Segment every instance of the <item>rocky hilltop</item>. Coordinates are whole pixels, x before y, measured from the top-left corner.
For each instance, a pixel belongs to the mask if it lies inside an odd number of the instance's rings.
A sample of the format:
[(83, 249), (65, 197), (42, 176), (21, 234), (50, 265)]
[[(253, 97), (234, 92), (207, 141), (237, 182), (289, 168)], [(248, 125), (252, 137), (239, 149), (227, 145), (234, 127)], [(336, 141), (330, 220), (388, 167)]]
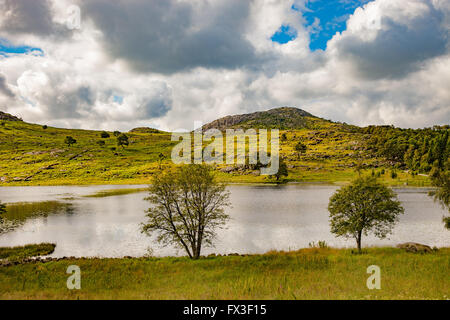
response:
[(227, 116), (216, 120), (203, 126), (203, 130), (214, 129), (224, 130), (230, 128), (240, 128), (244, 129), (251, 128), (267, 128), (290, 129), (296, 129), (309, 128), (319, 122), (327, 122), (327, 121), (319, 118), (301, 109), (292, 107), (284, 107), (280, 108), (277, 108), (266, 111), (246, 114)]
[(0, 122), (1, 120), (14, 121), (21, 121), (23, 120), (19, 118), (7, 113), (0, 111)]

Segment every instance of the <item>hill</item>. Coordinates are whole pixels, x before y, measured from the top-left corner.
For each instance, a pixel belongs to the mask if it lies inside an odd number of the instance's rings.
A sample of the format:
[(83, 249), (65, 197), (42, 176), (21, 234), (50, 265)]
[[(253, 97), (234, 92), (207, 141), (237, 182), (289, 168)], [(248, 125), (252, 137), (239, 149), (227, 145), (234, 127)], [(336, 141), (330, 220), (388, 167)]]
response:
[[(227, 128), (280, 128), (280, 154), (289, 171), (286, 181), (346, 182), (357, 176), (356, 168), (377, 176), (390, 185), (404, 185), (425, 186), (430, 184), (427, 174), (436, 163), (442, 167), (450, 153), (449, 128), (444, 126), (417, 130), (395, 128), (391, 126), (374, 126), (363, 128), (322, 119), (300, 109), (287, 107), (222, 118), (205, 125), (203, 129), (216, 128), (223, 130)], [(100, 184), (131, 184), (148, 183), (152, 174), (162, 166), (173, 166), (170, 159), (172, 148), (178, 142), (172, 142), (170, 133), (150, 128), (135, 128), (125, 134), (129, 137), (129, 147), (118, 147), (116, 137), (112, 131), (109, 138), (102, 138), (101, 131), (56, 128), (27, 123), (15, 117), (1, 113), (4, 118), (0, 122), (0, 186), (19, 185)], [(273, 183), (272, 177), (261, 176), (259, 171), (249, 166), (233, 166), (222, 164), (216, 166), (219, 179), (225, 182), (250, 183)], [(299, 154), (294, 147), (301, 142), (306, 146), (306, 153)], [(65, 143), (66, 136), (72, 136), (77, 142), (70, 146)]]
[[(132, 183), (147, 183), (151, 173), (158, 168), (158, 156), (160, 152), (169, 157), (171, 148), (175, 143), (170, 141), (170, 133), (149, 133), (130, 132), (125, 134), (129, 137), (129, 146), (124, 148), (118, 147), (116, 138), (112, 131), (109, 138), (101, 138), (102, 131), (91, 130), (65, 129), (50, 127), (18, 121), (0, 121), (0, 185), (24, 185), (95, 184)], [(73, 137), (77, 142), (69, 147), (65, 142), (66, 135)]]
[(148, 127), (136, 127), (138, 128), (134, 128), (129, 131), (131, 133), (164, 133), (163, 131), (156, 129)]
[(331, 121), (325, 120), (315, 116), (301, 109), (290, 107), (282, 107), (268, 110), (268, 111), (257, 112), (246, 114), (227, 116), (216, 120), (203, 126), (203, 130), (213, 129), (218, 129), (222, 131), (226, 129), (235, 128), (247, 129), (250, 128), (262, 128), (293, 129), (318, 129), (333, 124)]

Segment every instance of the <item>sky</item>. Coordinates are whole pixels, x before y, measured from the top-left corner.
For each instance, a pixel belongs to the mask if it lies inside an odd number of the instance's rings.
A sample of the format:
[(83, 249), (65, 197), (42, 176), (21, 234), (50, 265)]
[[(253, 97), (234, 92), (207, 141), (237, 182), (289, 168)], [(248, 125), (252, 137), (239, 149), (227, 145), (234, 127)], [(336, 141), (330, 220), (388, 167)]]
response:
[(22, 117), (25, 121), (69, 128), (128, 130), (142, 125), (167, 130), (192, 129), (195, 123), (205, 123), (230, 114), (239, 114), (286, 106), (301, 108), (319, 117), (363, 126), (373, 124), (417, 128), (450, 123), (450, 1), (442, 0), (130, 0), (0, 0), (0, 110)]

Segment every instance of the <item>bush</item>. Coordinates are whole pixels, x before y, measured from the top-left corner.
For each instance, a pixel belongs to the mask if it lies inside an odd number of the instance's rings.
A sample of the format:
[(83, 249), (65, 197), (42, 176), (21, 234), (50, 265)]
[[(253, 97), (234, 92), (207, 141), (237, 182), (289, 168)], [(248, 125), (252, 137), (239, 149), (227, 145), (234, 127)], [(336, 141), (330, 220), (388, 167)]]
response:
[(117, 138), (117, 143), (119, 147), (120, 145), (123, 149), (124, 146), (128, 146), (129, 144), (129, 140), (128, 136), (122, 133), (123, 134), (120, 134)]
[(66, 136), (65, 141), (64, 139), (64, 143), (68, 145), (69, 147), (74, 144), (77, 143), (76, 139), (74, 139), (74, 138), (70, 136)]
[(103, 137), (105, 139), (110, 137), (110, 134), (108, 132), (104, 131), (102, 131), (100, 135), (102, 139)]

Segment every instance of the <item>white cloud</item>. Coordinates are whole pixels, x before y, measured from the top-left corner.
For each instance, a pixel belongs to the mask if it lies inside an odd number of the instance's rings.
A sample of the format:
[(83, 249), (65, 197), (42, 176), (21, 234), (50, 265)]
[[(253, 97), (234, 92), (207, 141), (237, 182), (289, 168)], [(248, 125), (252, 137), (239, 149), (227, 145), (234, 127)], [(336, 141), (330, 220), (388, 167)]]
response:
[[(257, 0), (249, 2), (236, 1), (182, 0), (125, 1), (83, 0), (76, 1), (82, 8), (82, 30), (63, 30), (68, 8), (74, 1), (13, 0), (0, 0), (0, 5), (9, 8), (0, 18), (0, 36), (16, 44), (24, 44), (41, 48), (45, 55), (16, 55), (0, 59), (0, 108), (23, 117), (27, 121), (69, 127), (127, 130), (137, 126), (156, 126), (166, 129), (191, 128), (195, 120), (210, 121), (224, 115), (263, 110), (278, 106), (296, 106), (329, 119), (357, 124), (392, 124), (408, 127), (421, 127), (450, 122), (450, 63), (449, 44), (450, 4), (445, 0), (376, 0), (359, 9), (349, 18), (347, 30), (334, 36), (325, 52), (309, 50), (309, 32), (300, 13), (291, 9), (293, 1)], [(273, 42), (269, 39), (283, 25), (289, 25), (297, 31), (297, 38), (283, 45)], [(304, 1), (296, 1), (296, 8), (302, 8)], [(17, 21), (19, 17), (28, 19), (22, 25)], [(34, 18), (27, 18), (31, 11)]]

